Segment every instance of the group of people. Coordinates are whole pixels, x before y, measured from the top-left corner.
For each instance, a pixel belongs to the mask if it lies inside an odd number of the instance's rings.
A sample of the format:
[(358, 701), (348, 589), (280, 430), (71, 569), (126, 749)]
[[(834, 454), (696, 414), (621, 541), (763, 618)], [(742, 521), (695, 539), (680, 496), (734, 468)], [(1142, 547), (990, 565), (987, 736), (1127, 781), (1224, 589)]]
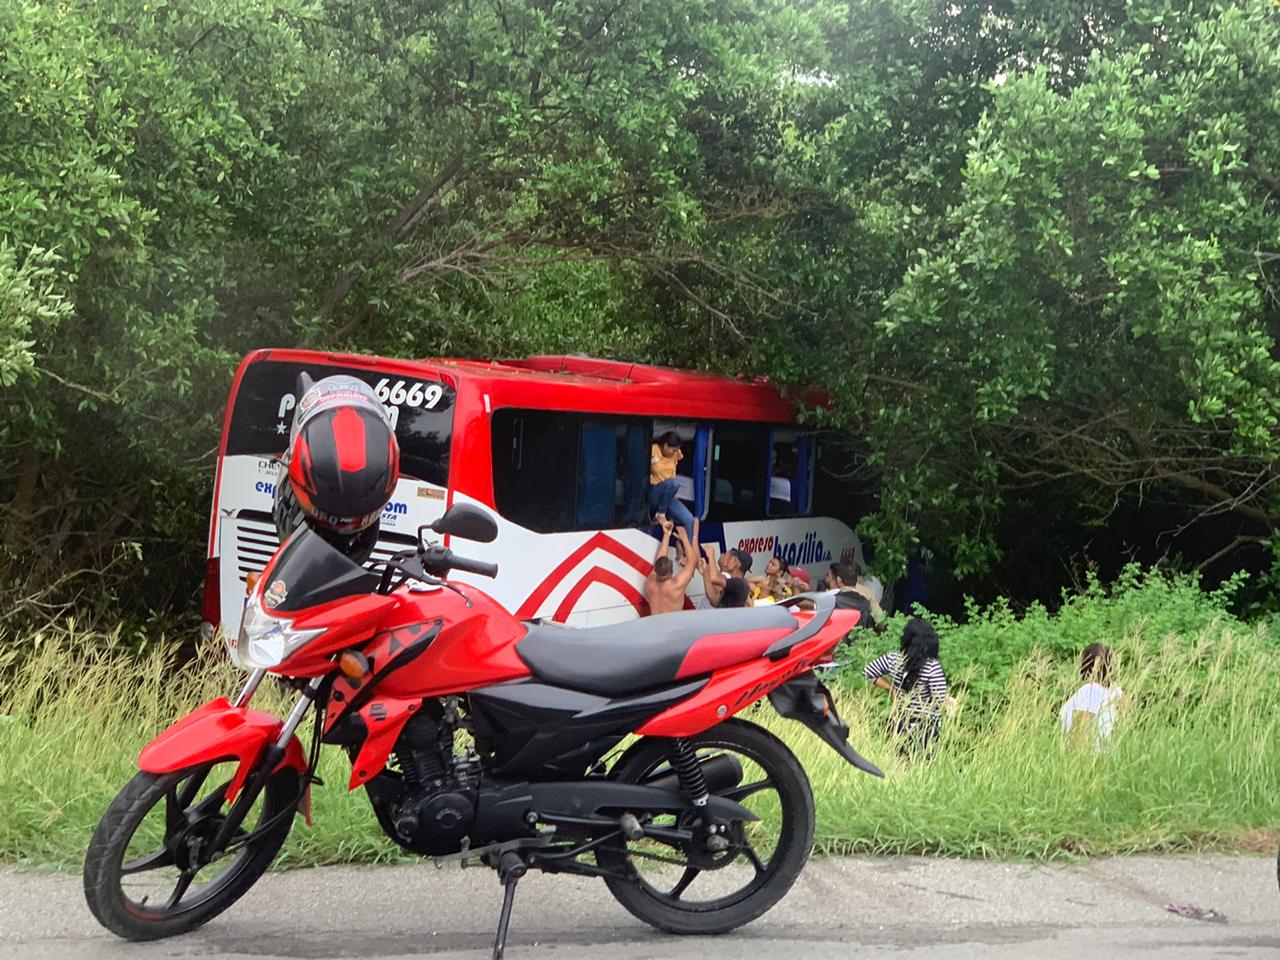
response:
[[(717, 558), (714, 545), (699, 543), (699, 521), (693, 517), (690, 526), (692, 535), (665, 515), (658, 514), (662, 534), (652, 568), (645, 581), (645, 595), (650, 614), (674, 612), (685, 609), (686, 593), (695, 572), (702, 573), (705, 592), (698, 605), (698, 609), (743, 607), (751, 604), (746, 576), (752, 564), (751, 554), (738, 549), (729, 549)], [(677, 542), (675, 562), (670, 555), (673, 532)]]
[[(673, 612), (685, 609), (687, 591), (696, 572), (702, 575), (704, 594), (697, 603), (697, 609), (730, 608), (771, 604), (814, 590), (810, 575), (803, 567), (789, 565), (785, 559), (776, 555), (770, 558), (762, 575), (752, 576), (753, 556), (738, 548), (727, 549), (717, 557), (716, 545), (699, 543), (700, 520), (691, 517), (689, 532), (665, 514), (657, 514), (662, 533), (651, 570), (645, 581), (645, 597), (651, 614)], [(878, 622), (884, 615), (880, 605), (881, 593), (876, 582), (864, 580), (860, 566), (855, 562), (831, 564), (821, 586), (834, 596), (836, 608), (856, 608), (862, 613), (864, 622)], [(673, 538), (676, 546), (674, 561), (671, 555)]]
[[(904, 628), (899, 650), (886, 653), (870, 661), (864, 669), (864, 679), (890, 694), (893, 705), (890, 717), (890, 731), (898, 739), (903, 755), (927, 755), (940, 731), (943, 719), (954, 707), (939, 656), (939, 639), (932, 626), (922, 619), (913, 617)], [(1085, 647), (1080, 656), (1078, 672), (1083, 683), (1060, 708), (1059, 719), (1064, 738), (1070, 743), (1083, 745), (1097, 752), (1104, 751), (1111, 742), (1119, 709), (1124, 701), (1123, 689), (1112, 680), (1112, 654), (1110, 648), (1099, 642)]]
[[(753, 560), (750, 553), (733, 547), (717, 557), (714, 545), (699, 543), (699, 521), (678, 498), (678, 463), (683, 457), (679, 435), (671, 430), (656, 438), (651, 449), (650, 505), (663, 531), (650, 574), (646, 577), (645, 592), (651, 615), (685, 609), (687, 591), (695, 573), (701, 573), (705, 590), (697, 608), (730, 608), (774, 603), (815, 589), (808, 571), (777, 556), (770, 558), (762, 575), (750, 576)], [(864, 679), (888, 693), (893, 705), (889, 723), (904, 755), (928, 754), (936, 740), (945, 716), (955, 708), (940, 659), (940, 641), (934, 628), (922, 618), (913, 618), (905, 625), (898, 650), (879, 655), (864, 667)], [(1082, 685), (1059, 710), (1064, 736), (1102, 750), (1110, 740), (1123, 691), (1111, 682), (1111, 651), (1104, 644), (1087, 645), (1079, 660)], [(836, 608), (856, 608), (862, 615), (860, 623), (877, 630), (883, 621), (882, 589), (877, 581), (867, 579), (857, 562), (832, 562), (822, 584), (835, 598)], [(676, 561), (670, 556), (673, 534), (676, 540)]]

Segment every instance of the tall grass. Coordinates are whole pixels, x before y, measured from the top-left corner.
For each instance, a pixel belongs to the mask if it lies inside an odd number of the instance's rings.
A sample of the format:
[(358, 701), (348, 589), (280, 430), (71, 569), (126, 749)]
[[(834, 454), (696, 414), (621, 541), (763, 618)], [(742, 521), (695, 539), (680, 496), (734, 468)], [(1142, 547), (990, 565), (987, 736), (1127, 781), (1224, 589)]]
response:
[(1073, 664), (1035, 652), (1009, 674), (1004, 699), (968, 703), (961, 687), (961, 712), (945, 723), (935, 756), (927, 763), (902, 758), (884, 728), (885, 699), (879, 690), (854, 688), (846, 678), (840, 703), (852, 727), (851, 740), (870, 758), (884, 763), (885, 781), (854, 776), (820, 744), (790, 738), (812, 778), (818, 801), (818, 845), (831, 852), (932, 853), (978, 857), (1025, 857), (1206, 849), (1251, 849), (1271, 841), (1280, 817), (1280, 659), (1269, 636), (1261, 630), (1207, 630), (1190, 639), (1167, 637), (1156, 643), (1137, 633), (1113, 639), (1122, 660), (1118, 678), (1127, 695), (1110, 748), (1101, 752), (1063, 742), (1057, 710), (1080, 683)]
[[(809, 772), (816, 798), (818, 849), (827, 852), (925, 853), (983, 857), (1035, 857), (1151, 851), (1255, 848), (1271, 841), (1280, 813), (1280, 651), (1265, 627), (1242, 624), (1223, 612), (1224, 597), (1201, 594), (1192, 582), (1137, 576), (1109, 591), (1094, 587), (1055, 615), (1033, 611), (1019, 619), (1002, 610), (972, 611), (967, 625), (942, 621), (943, 658), (962, 708), (946, 725), (932, 761), (904, 761), (885, 729), (887, 698), (861, 681), (861, 663), (893, 640), (893, 633), (858, 645), (831, 678), (855, 747), (886, 770), (884, 781), (859, 774), (799, 724), (778, 718), (767, 705), (744, 714), (787, 739)], [(138, 749), (174, 718), (215, 695), (234, 692), (240, 677), (213, 648), (178, 670), (162, 645), (127, 656), (105, 638), (71, 627), (2, 646), (0, 668), (0, 859), (75, 867), (101, 812), (132, 773)], [(345, 791), (349, 768), (340, 751), (327, 747), (320, 772), (328, 785), (313, 789), (314, 828), (297, 825), (281, 862), (288, 865), (385, 861), (402, 856), (381, 834), (363, 795)], [(1078, 684), (1072, 655), (1095, 639), (1111, 644), (1118, 656), (1117, 678), (1128, 696), (1111, 748), (1101, 753), (1064, 745), (1056, 710)], [(280, 710), (281, 697), (264, 686), (254, 707)]]

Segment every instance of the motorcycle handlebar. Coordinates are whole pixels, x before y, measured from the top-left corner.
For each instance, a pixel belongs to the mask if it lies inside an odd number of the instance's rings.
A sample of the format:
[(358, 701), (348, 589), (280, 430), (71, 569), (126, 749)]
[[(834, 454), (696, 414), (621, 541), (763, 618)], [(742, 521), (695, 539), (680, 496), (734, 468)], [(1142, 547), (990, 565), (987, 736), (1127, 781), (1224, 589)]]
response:
[(431, 575), (444, 578), (452, 571), (467, 572), (490, 578), (497, 577), (498, 565), (460, 556), (450, 549), (437, 545), (431, 545), (421, 549), (420, 557), (425, 570)]
[(498, 571), (498, 564), (465, 558), (450, 552), (449, 564), (453, 570), (472, 573), (489, 578), (496, 578)]

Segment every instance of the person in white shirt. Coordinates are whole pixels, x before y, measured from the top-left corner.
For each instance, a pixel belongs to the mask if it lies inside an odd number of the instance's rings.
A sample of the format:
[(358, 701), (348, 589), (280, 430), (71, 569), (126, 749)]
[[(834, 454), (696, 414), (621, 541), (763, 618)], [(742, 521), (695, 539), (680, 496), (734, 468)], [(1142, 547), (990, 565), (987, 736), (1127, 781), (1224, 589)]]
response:
[(1123, 689), (1111, 682), (1111, 652), (1109, 647), (1099, 642), (1085, 646), (1080, 658), (1080, 675), (1085, 682), (1066, 702), (1059, 711), (1064, 736), (1070, 742), (1090, 743), (1095, 751), (1101, 751), (1111, 742), (1118, 710), (1123, 698)]

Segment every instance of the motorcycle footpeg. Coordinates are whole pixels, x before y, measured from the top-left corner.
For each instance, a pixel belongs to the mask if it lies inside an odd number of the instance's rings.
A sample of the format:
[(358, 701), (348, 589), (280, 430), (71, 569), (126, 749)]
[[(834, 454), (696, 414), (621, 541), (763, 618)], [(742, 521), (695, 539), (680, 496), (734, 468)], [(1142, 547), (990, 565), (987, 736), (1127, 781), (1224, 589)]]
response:
[(638, 841), (644, 837), (644, 832), (643, 828), (636, 817), (632, 813), (627, 813), (622, 815), (619, 820), (619, 827), (626, 840), (631, 841)]

